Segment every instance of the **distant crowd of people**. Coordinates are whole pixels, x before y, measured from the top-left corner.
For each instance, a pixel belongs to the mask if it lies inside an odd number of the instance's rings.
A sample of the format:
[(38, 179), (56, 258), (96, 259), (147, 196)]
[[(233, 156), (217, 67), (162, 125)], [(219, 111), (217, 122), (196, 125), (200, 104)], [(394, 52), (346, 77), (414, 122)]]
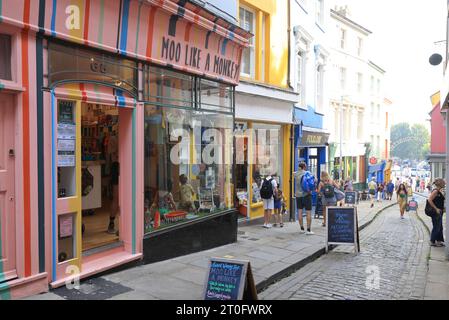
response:
[[(377, 183), (376, 178), (371, 178), (368, 184), (368, 191), (371, 209), (376, 202), (389, 201), (394, 201), (394, 193), (399, 207), (400, 219), (404, 219), (405, 213), (409, 204), (409, 200), (413, 195), (413, 191), (422, 193), (427, 189), (430, 195), (426, 203), (426, 214), (432, 218), (433, 228), (431, 236), (431, 246), (444, 246), (442, 218), (443, 214), (445, 197), (444, 193), (445, 183), (444, 179), (436, 179), (433, 183), (423, 178), (413, 179), (409, 177), (404, 179), (396, 178), (396, 181), (390, 180), (386, 182)], [(306, 163), (300, 163), (298, 171), (294, 173), (293, 177), (295, 188), (296, 207), (298, 212), (298, 220), (301, 234), (313, 235), (312, 226), (312, 195), (315, 191), (319, 198), (323, 214), (327, 206), (340, 206), (344, 205), (345, 192), (354, 190), (352, 179), (336, 181), (325, 171), (321, 172), (319, 181), (308, 171)], [(272, 174), (262, 180), (260, 188), (264, 209), (264, 229), (278, 226), (283, 227), (283, 216), (286, 212), (286, 200)], [(326, 227), (326, 214), (323, 215), (322, 227)], [(303, 210), (306, 210), (306, 224), (304, 224)], [(274, 216), (274, 224), (270, 223)]]

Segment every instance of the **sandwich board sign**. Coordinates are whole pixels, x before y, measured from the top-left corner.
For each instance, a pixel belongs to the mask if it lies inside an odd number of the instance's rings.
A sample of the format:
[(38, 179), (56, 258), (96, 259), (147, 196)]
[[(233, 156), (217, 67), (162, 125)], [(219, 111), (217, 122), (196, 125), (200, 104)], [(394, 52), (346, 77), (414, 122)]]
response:
[(208, 271), (206, 277), (206, 281), (203, 292), (203, 296), (204, 300), (258, 300), (257, 293), (251, 268), (249, 261), (219, 258), (211, 258), (209, 262)]
[(345, 194), (345, 204), (351, 205), (355, 205), (357, 200), (357, 192), (353, 191), (346, 191)]
[(415, 199), (414, 197), (413, 199), (408, 202), (408, 205), (409, 211), (414, 211), (416, 212), (418, 208), (418, 203)]
[(326, 214), (327, 227), (326, 238), (326, 254), (328, 251), (328, 247), (330, 244), (339, 245), (344, 245), (353, 244), (356, 252), (360, 252), (360, 245), (358, 227), (357, 207), (353, 206), (354, 207), (326, 207)]

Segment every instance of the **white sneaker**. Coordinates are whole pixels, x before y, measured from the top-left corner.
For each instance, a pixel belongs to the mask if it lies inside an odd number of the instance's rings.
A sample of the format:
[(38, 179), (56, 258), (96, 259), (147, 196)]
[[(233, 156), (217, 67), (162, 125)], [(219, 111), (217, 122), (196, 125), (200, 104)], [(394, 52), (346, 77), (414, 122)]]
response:
[(314, 235), (314, 232), (310, 231), (308, 231), (307, 230), (306, 235)]
[(302, 234), (306, 233), (306, 231), (302, 229), (300, 229), (299, 233)]
[(267, 224), (266, 227), (267, 228), (272, 228), (272, 225), (271, 224)]

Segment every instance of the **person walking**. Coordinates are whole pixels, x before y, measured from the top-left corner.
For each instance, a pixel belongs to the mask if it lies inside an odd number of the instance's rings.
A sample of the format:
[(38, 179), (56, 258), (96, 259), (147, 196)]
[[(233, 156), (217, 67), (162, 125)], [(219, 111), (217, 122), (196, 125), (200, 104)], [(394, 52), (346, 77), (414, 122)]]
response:
[(382, 202), (383, 197), (384, 187), (383, 183), (379, 183), (377, 189), (377, 202)]
[(321, 180), (318, 186), (317, 192), (322, 194), (323, 219), (323, 223), (322, 226), (325, 227), (326, 225), (326, 206), (337, 206), (337, 201), (335, 189), (339, 189), (340, 188), (339, 184), (332, 180), (327, 172), (323, 171), (321, 174)]
[(261, 184), (260, 191), (261, 197), (263, 201), (264, 213), (264, 223), (263, 227), (268, 229), (272, 227), (270, 223), (271, 217), (274, 207), (274, 195), (277, 194), (277, 184), (276, 180), (271, 176), (273, 175), (269, 175), (263, 179)]
[[(315, 182), (314, 177), (307, 170), (307, 165), (304, 163), (300, 163), (298, 171), (294, 173), (295, 190), (295, 194), (298, 213), (298, 217), (299, 223), (301, 229), (300, 233), (305, 233), (309, 235), (315, 234), (311, 230), (311, 224), (312, 220), (311, 216), (312, 204), (312, 190), (304, 190), (304, 180), (306, 176), (312, 177)], [(304, 230), (303, 213), (304, 208), (306, 211), (306, 215), (307, 231)]]
[(374, 206), (374, 200), (376, 193), (377, 189), (377, 185), (375, 177), (372, 177), (371, 181), (368, 183), (368, 187), (370, 198), (371, 203), (370, 207), (373, 208)]
[(387, 185), (387, 199), (391, 201), (392, 200), (392, 196), (395, 188), (395, 186), (392, 181), (391, 179)]
[(274, 196), (274, 214), (275, 222), (272, 226), (277, 227), (278, 223), (281, 228), (284, 226), (283, 221), (283, 217), (282, 208), (284, 203), (285, 205), (285, 199), (282, 190), (278, 188), (277, 192)]
[(401, 219), (404, 219), (405, 210), (406, 210), (408, 194), (407, 191), (405, 184), (400, 184), (398, 188), (397, 195), (397, 202), (399, 206)]
[(444, 210), (445, 197), (442, 192), (445, 187), (445, 180), (439, 178), (434, 181), (435, 188), (432, 192), (427, 201), (428, 205), (430, 205), (433, 210), (431, 215), (433, 228), (432, 229), (430, 242), (431, 246), (444, 246), (443, 225), (443, 216)]

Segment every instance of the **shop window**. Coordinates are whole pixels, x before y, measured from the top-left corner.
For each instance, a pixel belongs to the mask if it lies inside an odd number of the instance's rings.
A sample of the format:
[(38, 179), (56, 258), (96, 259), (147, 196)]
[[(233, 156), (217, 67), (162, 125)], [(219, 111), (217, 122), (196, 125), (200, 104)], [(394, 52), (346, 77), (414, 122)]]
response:
[(201, 79), (200, 82), (200, 109), (205, 110), (217, 111), (224, 112), (232, 113), (233, 109), (233, 103), (232, 99), (233, 95), (232, 91), (232, 87), (219, 83)]
[(281, 136), (281, 126), (277, 125), (257, 124), (253, 124), (252, 137), (253, 142), (252, 177), (252, 203), (262, 202), (262, 199), (260, 195), (260, 188), (264, 178), (270, 175), (281, 185), (282, 169), (282, 159)]
[(76, 126), (75, 120), (76, 118), (76, 102), (74, 101), (59, 100), (58, 103), (57, 142), (57, 162), (58, 174), (57, 178), (58, 184), (58, 197), (61, 198), (72, 197), (76, 195)]
[(121, 88), (127, 91), (133, 96), (137, 96), (137, 65), (134, 61), (110, 55), (76, 47), (69, 45), (63, 45), (50, 42), (48, 58), (49, 64), (49, 83), (52, 85), (58, 82), (69, 81), (75, 81), (96, 82), (104, 84), (106, 83), (112, 86)]
[(186, 75), (155, 67), (149, 66), (144, 66), (144, 100), (150, 103), (166, 106), (174, 106), (186, 108), (193, 108), (194, 102), (194, 82), (193, 77)]
[(70, 260), (74, 258), (76, 254), (76, 214), (72, 213), (70, 214), (58, 215), (58, 262), (61, 263)]
[(10, 35), (0, 34), (0, 79), (7, 80), (12, 80), (11, 69), (12, 68), (11, 64), (11, 37)]
[(144, 175), (145, 189), (145, 229), (145, 233), (161, 230), (233, 208), (233, 185), (232, 176), (233, 116), (213, 112), (166, 107), (147, 104), (145, 108), (145, 171)]

